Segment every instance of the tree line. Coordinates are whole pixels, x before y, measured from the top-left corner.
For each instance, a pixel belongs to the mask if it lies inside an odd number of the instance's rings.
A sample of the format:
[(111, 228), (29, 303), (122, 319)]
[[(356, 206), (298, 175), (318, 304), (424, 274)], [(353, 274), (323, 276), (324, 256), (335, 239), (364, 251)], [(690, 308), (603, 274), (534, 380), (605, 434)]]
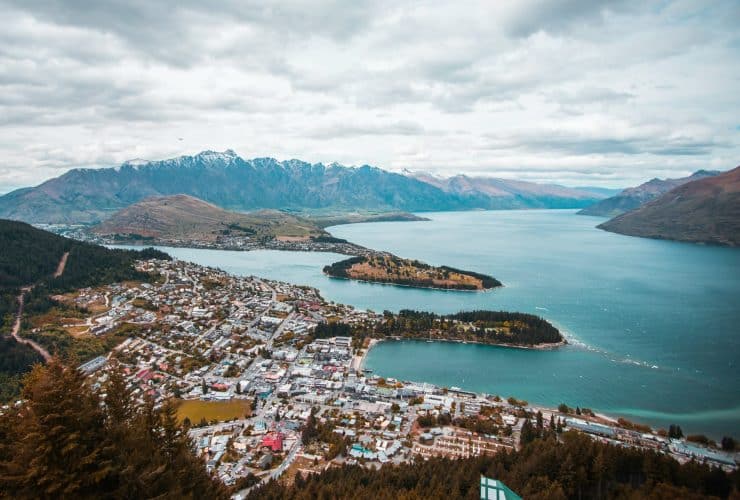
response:
[(386, 315), (384, 321), (377, 327), (377, 331), (385, 336), (420, 337), (431, 334), (432, 337), (456, 340), (474, 341), (493, 344), (504, 343), (527, 345), (562, 342), (563, 338), (559, 331), (543, 318), (530, 314), (514, 312), (481, 310), (442, 315), (429, 312), (410, 310), (402, 310), (396, 315)]
[(720, 469), (692, 462), (681, 464), (669, 457), (650, 451), (621, 447), (595, 441), (584, 435), (572, 431), (561, 434), (559, 441), (548, 432), (544, 438), (536, 437), (520, 450), (466, 459), (433, 458), (400, 465), (384, 465), (378, 469), (349, 465), (328, 469), (320, 474), (297, 477), (295, 482), (289, 486), (273, 481), (250, 492), (248, 499), (304, 499), (327, 498), (424, 499), (428, 498), (479, 499), (479, 475), (501, 480), (526, 499), (689, 498), (725, 498), (737, 494), (740, 483), (738, 473), (727, 474)]
[(454, 340), (498, 344), (533, 345), (563, 342), (563, 338), (558, 329), (541, 317), (525, 313), (481, 310), (444, 315), (424, 311), (402, 310), (397, 315), (389, 311), (384, 312), (382, 321), (374, 324), (370, 323), (355, 325), (351, 325), (340, 322), (332, 323), (319, 323), (312, 334), (313, 338), (328, 338), (338, 336), (351, 336), (355, 339), (392, 337)]

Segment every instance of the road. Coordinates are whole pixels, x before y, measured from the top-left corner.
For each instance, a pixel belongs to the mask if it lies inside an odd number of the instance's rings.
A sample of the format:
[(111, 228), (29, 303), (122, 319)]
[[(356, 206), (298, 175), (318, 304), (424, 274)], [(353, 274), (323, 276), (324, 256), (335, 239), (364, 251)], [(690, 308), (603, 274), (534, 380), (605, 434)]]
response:
[(33, 287), (23, 287), (17, 299), (19, 304), (19, 307), (16, 315), (16, 319), (11, 332), (12, 337), (19, 343), (27, 345), (31, 347), (39, 353), (44, 359), (47, 362), (51, 360), (51, 356), (48, 351), (34, 341), (29, 339), (26, 339), (20, 336), (20, 331), (22, 319), (24, 303), (24, 295)]
[[(31, 347), (41, 355), (46, 362), (50, 361), (52, 357), (47, 350), (33, 340), (27, 339), (20, 336), (20, 332), (23, 314), (24, 304), (24, 297), (26, 293), (33, 289), (34, 285), (30, 285), (22, 288), (17, 300), (19, 304), (15, 322), (11, 331), (12, 337), (19, 343), (27, 345)], [(69, 252), (64, 252), (52, 277), (56, 278), (62, 275), (65, 269), (69, 254)]]

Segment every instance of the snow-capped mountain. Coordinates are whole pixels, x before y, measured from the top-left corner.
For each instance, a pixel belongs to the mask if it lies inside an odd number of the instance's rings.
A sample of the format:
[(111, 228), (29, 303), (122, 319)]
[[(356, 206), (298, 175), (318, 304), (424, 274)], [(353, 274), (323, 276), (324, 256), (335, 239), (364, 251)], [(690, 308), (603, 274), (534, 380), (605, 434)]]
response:
[(550, 189), (537, 193), (536, 184), (525, 183), (530, 189), (503, 196), (497, 194), (492, 185), (485, 189), (466, 189), (435, 184), (429, 180), (387, 171), (372, 166), (347, 167), (334, 163), (329, 165), (308, 163), (298, 160), (279, 161), (272, 158), (243, 159), (232, 150), (221, 152), (205, 151), (193, 156), (185, 156), (159, 161), (132, 160), (113, 168), (75, 169), (32, 188), (23, 188), (0, 197), (0, 217), (22, 220), (35, 223), (91, 223), (106, 219), (115, 211), (148, 197), (187, 194), (230, 210), (249, 210), (265, 208), (286, 209), (348, 209), (420, 211), (544, 207), (583, 207), (597, 199), (593, 194), (571, 190), (555, 193)]

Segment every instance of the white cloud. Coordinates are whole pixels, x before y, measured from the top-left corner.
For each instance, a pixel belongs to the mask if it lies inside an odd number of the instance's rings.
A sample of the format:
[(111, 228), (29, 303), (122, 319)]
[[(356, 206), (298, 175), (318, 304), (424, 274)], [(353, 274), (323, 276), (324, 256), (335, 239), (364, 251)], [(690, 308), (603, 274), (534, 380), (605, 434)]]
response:
[(263, 156), (426, 170), (448, 175), (465, 173), (577, 184), (623, 186), (656, 176), (680, 176), (700, 168), (728, 169), (740, 163), (740, 34), (740, 6), (732, 1), (678, 0), (656, 4), (632, 1), (554, 0), (391, 2), (226, 1), (218, 6), (194, 0), (170, 6), (146, 0), (78, 1), (0, 0), (5, 25), (0, 35), (0, 189), (36, 183), (74, 167), (114, 165), (133, 157), (157, 159), (209, 149), (234, 149), (244, 157)]

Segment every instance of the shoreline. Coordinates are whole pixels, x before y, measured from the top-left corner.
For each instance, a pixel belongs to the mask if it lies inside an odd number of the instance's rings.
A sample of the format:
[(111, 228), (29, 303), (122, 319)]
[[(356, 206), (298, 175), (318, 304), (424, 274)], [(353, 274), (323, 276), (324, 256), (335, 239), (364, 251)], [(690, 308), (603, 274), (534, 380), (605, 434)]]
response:
[(365, 279), (336, 276), (323, 272), (324, 275), (332, 279), (352, 281), (363, 283), (410, 288), (441, 291), (452, 292), (488, 293), (499, 288), (503, 288), (504, 284), (496, 287), (476, 289), (450, 288), (431, 287), (411, 285), (391, 282), (380, 281), (376, 281)]
[[(625, 429), (617, 423), (621, 417), (592, 409), (595, 416), (591, 417), (585, 414), (579, 415), (572, 413), (562, 414), (557, 407), (546, 404), (540, 404), (528, 401), (527, 408), (537, 409), (563, 416), (563, 418), (574, 418), (619, 428)], [(363, 373), (365, 377), (383, 376), (375, 372), (364, 374), (364, 367), (370, 351), (378, 344), (389, 341), (403, 341), (407, 340), (421, 342), (427, 342), (422, 339), (404, 339), (396, 337), (391, 337), (384, 339), (371, 339), (368, 346), (360, 357), (357, 371)], [(443, 386), (423, 380), (415, 380), (397, 379), (404, 384), (413, 384), (431, 386), (439, 390), (452, 390), (451, 387)], [(496, 396), (496, 394), (461, 388), (462, 392), (474, 394), (484, 399), (490, 396)], [(652, 429), (651, 433), (657, 434), (660, 428), (647, 423), (642, 420), (624, 417), (631, 422), (648, 426)], [(482, 345), (500, 346), (508, 348), (518, 348), (539, 350), (544, 348), (538, 347), (531, 348), (512, 345), (490, 344), (483, 344), (479, 342), (467, 342)], [(444, 339), (433, 339), (431, 342), (462, 343), (462, 341)], [(553, 348), (561, 347), (568, 344), (565, 340)], [(505, 396), (498, 394), (502, 401), (506, 402)], [(544, 347), (545, 350), (550, 350), (550, 347)]]
[(367, 352), (378, 343), (392, 341), (399, 342), (397, 341), (434, 342), (461, 344), (470, 344), (497, 347), (501, 347), (509, 349), (516, 349), (542, 351), (547, 351), (557, 349), (570, 344), (564, 336), (562, 341), (555, 343), (543, 343), (530, 345), (526, 345), (506, 343), (489, 343), (478, 341), (451, 339), (447, 338), (441, 339), (435, 338), (429, 339), (420, 337), (410, 338), (405, 338), (394, 336), (381, 339), (371, 338), (371, 344), (367, 347)]
[(360, 355), (359, 360), (357, 367), (357, 371), (361, 372), (364, 370), (364, 366), (368, 355), (369, 355), (370, 351), (375, 345), (381, 341), (380, 339), (370, 339), (368, 347), (364, 349), (362, 354)]
[(95, 244), (100, 244), (105, 246), (122, 247), (163, 247), (180, 248), (202, 250), (218, 250), (223, 251), (246, 252), (267, 250), (282, 251), (291, 251), (312, 253), (335, 253), (339, 255), (355, 256), (362, 255), (366, 253), (381, 253), (374, 250), (368, 249), (352, 243), (317, 243), (320, 245), (338, 245), (350, 247), (358, 251), (354, 252), (347, 248), (326, 247), (306, 248), (303, 246), (292, 247), (291, 243), (295, 244), (297, 242), (282, 242), (278, 245), (267, 245), (261, 244), (249, 247), (230, 245), (223, 245), (193, 242), (189, 243), (158, 241), (145, 242), (138, 240), (133, 242), (113, 241), (105, 241)]

